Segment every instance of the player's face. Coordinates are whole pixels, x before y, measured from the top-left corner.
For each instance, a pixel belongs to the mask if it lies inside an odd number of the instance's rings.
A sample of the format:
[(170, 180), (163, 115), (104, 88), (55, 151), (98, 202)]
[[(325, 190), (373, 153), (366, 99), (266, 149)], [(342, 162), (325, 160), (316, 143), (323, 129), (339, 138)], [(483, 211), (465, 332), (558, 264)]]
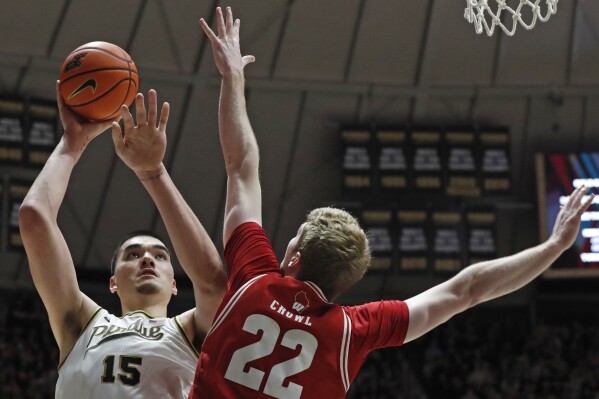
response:
[(292, 269), (288, 268), (293, 257), (297, 255), (297, 250), (299, 245), (299, 239), (305, 226), (304, 222), (299, 228), (296, 236), (291, 239), (287, 247), (284, 258), (280, 266), (281, 270), (284, 275), (288, 275)]
[(164, 244), (159, 240), (153, 237), (147, 236), (137, 236), (125, 241), (121, 247), (120, 253), (117, 260), (114, 279), (115, 279), (119, 295), (128, 294), (135, 294), (150, 295), (163, 293), (170, 296), (173, 292), (174, 288), (174, 273), (170, 258), (170, 254)]

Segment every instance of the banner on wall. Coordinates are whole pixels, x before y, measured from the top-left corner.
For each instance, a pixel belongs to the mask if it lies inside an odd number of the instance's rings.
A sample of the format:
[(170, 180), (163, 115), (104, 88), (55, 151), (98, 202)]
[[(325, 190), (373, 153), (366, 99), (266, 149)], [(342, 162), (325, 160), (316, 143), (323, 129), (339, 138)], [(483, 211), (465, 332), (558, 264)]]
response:
[(407, 271), (424, 272), (428, 270), (429, 261), (428, 260), (429, 248), (430, 248), (427, 229), (428, 223), (428, 212), (425, 210), (398, 210), (396, 215), (398, 230), (397, 242), (398, 252), (398, 263), (400, 271)]
[(428, 192), (433, 192), (435, 193), (443, 191), (443, 185), (442, 136), (441, 130), (435, 129), (418, 129), (411, 132), (411, 139), (413, 146), (413, 154), (412, 159), (414, 190), (419, 193)]
[(434, 210), (431, 217), (432, 222), (433, 252), (433, 270), (436, 272), (448, 272), (455, 273), (462, 269), (462, 257), (463, 249), (462, 238), (460, 232), (460, 227), (462, 219), (460, 211), (452, 210), (442, 211)]
[(481, 128), (479, 135), (481, 157), (482, 191), (487, 195), (498, 195), (509, 194), (511, 191), (511, 170), (510, 139), (509, 130), (501, 128)]
[(393, 262), (393, 238), (392, 211), (389, 209), (363, 209), (359, 218), (363, 228), (367, 234), (373, 258), (369, 270), (376, 271), (387, 271), (391, 269)]
[(410, 161), (408, 157), (409, 149), (407, 140), (408, 136), (406, 130), (380, 130), (375, 133), (376, 143), (377, 165), (377, 177), (378, 187), (383, 191), (387, 191), (396, 193), (405, 192), (408, 188), (408, 177)]
[(496, 213), (494, 208), (483, 208), (479, 209), (467, 209), (465, 215), (467, 230), (467, 264), (472, 264), (494, 259), (496, 258), (497, 254), (495, 226), (496, 226)]
[(349, 191), (369, 191), (372, 187), (372, 168), (371, 143), (371, 133), (367, 130), (343, 130), (341, 133), (341, 139), (343, 155), (342, 154), (343, 186), (344, 190)]
[(25, 118), (25, 103), (23, 99), (7, 98), (0, 98), (0, 165), (21, 165), (23, 162), (23, 145)]
[(42, 168), (49, 157), (55, 146), (57, 141), (58, 115), (58, 109), (55, 102), (40, 100), (32, 100), (29, 105), (28, 109), (29, 119), (29, 125), (25, 155), (25, 164), (31, 167)]
[(474, 197), (482, 195), (477, 174), (477, 162), (475, 154), (475, 132), (472, 130), (452, 130), (446, 130), (445, 137), (446, 164), (445, 168), (446, 174), (446, 194), (453, 196), (465, 196)]

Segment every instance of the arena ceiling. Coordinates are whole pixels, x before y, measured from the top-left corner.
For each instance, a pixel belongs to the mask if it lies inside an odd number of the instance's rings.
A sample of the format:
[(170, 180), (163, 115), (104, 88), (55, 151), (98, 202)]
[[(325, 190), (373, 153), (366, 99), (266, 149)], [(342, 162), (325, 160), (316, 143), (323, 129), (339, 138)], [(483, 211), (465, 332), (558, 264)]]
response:
[[(139, 68), (142, 91), (157, 89), (160, 99), (171, 103), (166, 164), (181, 192), (220, 247), (225, 186), (225, 172), (217, 134), (217, 109), (220, 79), (213, 64), (211, 49), (197, 23), (200, 16), (212, 22), (215, 7), (230, 5), (241, 20), (242, 52), (255, 55), (257, 60), (246, 69), (248, 109), (261, 149), (261, 169), (265, 226), (280, 256), (309, 208), (338, 202), (341, 197), (338, 137), (340, 125), (375, 122), (384, 124), (423, 123), (463, 124), (482, 123), (511, 127), (514, 170), (514, 204), (530, 204), (535, 201), (533, 152), (540, 150), (599, 149), (599, 2), (590, 0), (560, 0), (557, 14), (531, 31), (519, 30), (515, 36), (479, 36), (463, 18), (464, 0), (239, 0), (227, 2), (212, 0), (22, 0), (0, 0), (0, 94), (52, 98), (60, 66), (67, 54), (83, 43), (100, 40), (116, 43), (129, 52)], [(89, 147), (74, 172), (58, 219), (79, 270), (107, 269), (117, 239), (133, 229), (154, 229), (164, 234), (164, 228), (148, 195), (130, 170), (116, 157), (109, 134), (102, 135)], [(25, 255), (1, 252), (0, 277), (5, 287), (29, 278)], [(35, 177), (35, 172), (14, 168), (0, 167), (3, 176)]]

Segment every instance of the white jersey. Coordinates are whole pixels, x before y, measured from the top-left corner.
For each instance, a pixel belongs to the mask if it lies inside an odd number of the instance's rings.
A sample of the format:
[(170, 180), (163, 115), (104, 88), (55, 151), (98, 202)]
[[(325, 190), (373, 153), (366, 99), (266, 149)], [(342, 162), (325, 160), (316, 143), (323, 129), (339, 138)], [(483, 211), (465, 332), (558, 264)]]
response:
[(138, 399), (167, 398), (183, 399), (188, 397), (194, 377), (198, 356), (185, 334), (181, 325), (177, 318), (153, 318), (141, 311), (131, 312), (121, 318), (110, 314), (105, 309), (99, 309), (94, 315), (77, 340), (72, 350), (59, 368), (59, 376), (56, 387), (56, 399), (81, 399), (134, 398)]

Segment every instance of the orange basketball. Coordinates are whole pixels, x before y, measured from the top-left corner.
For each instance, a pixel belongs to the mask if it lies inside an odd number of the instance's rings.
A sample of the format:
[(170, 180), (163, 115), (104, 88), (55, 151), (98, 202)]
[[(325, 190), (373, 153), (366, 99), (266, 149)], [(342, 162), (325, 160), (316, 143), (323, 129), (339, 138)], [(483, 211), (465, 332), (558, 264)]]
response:
[(60, 78), (60, 92), (66, 104), (76, 113), (87, 120), (94, 121), (108, 120), (118, 116), (122, 104), (131, 105), (138, 90), (139, 80), (136, 66), (128, 53), (116, 45), (105, 42), (97, 41), (88, 43), (75, 49), (66, 59), (61, 69)]

